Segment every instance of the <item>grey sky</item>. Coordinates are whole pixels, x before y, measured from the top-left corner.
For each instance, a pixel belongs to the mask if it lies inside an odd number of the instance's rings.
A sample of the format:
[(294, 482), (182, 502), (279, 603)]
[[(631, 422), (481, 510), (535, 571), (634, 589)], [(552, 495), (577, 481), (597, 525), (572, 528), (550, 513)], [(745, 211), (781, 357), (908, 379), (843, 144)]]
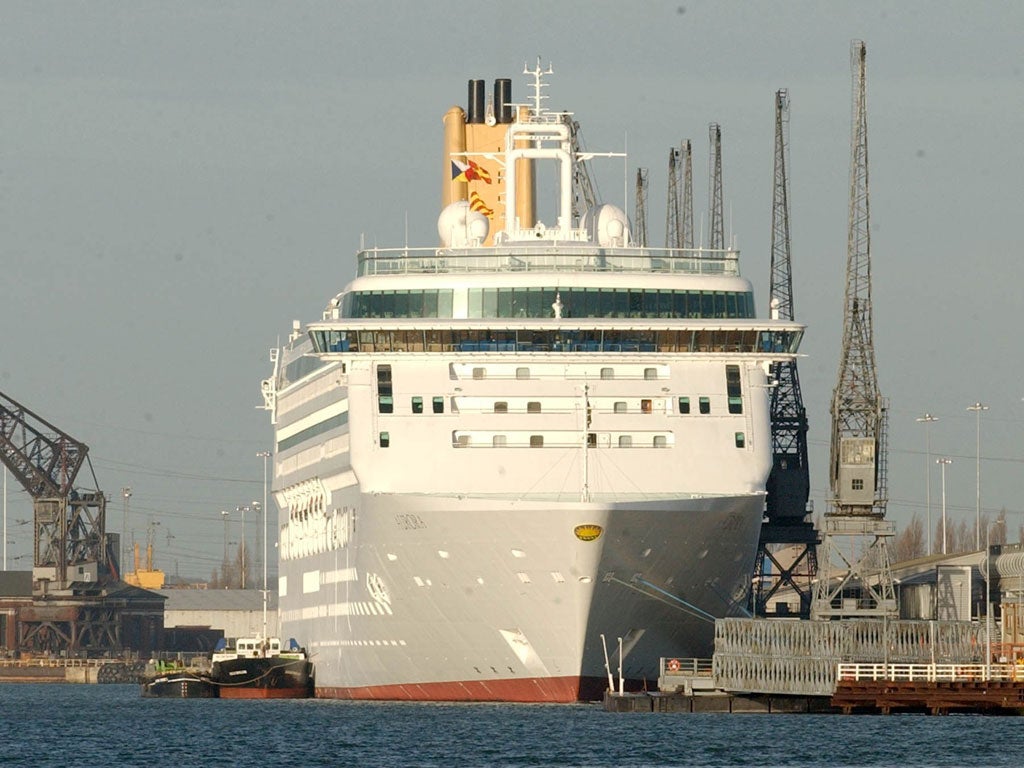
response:
[[(589, 149), (617, 151), (628, 141), (630, 170), (651, 169), (649, 233), (663, 241), (667, 150), (687, 136), (695, 141), (695, 210), (706, 211), (707, 123), (723, 127), (725, 195), (745, 274), (755, 281), (761, 313), (767, 308), (774, 89), (790, 88), (795, 314), (809, 326), (799, 370), (812, 423), (812, 495), (820, 512), (827, 492), (828, 413), (841, 333), (849, 168), (851, 39), (867, 41), (871, 201), (876, 349), (881, 392), (891, 398), (890, 511), (899, 524), (925, 507), (925, 433), (914, 417), (932, 412), (931, 453), (955, 459), (946, 472), (949, 517), (974, 519), (976, 418), (964, 408), (978, 399), (992, 407), (982, 417), (983, 507), (993, 515), (1005, 506), (1013, 540), (1024, 518), (1021, 490), (1024, 364), (1016, 336), (1023, 313), (1020, 221), (1024, 125), (1024, 6), (1018, 3), (906, 2), (685, 2), (351, 3), (250, 1), (244, 2), (0, 2), (0, 87), (5, 113), (0, 138), (0, 221), (3, 233), (0, 389), (89, 444), (100, 486), (112, 499), (108, 528), (121, 530), (120, 487), (130, 484), (137, 539), (150, 518), (159, 520), (157, 565), (204, 577), (219, 563), (224, 535), (219, 512), (262, 497), (262, 464), (254, 453), (270, 446), (271, 428), (259, 403), (259, 380), (269, 375), (268, 350), (296, 319), (311, 320), (352, 275), (360, 234), (383, 246), (403, 243), (407, 212), (411, 244), (435, 243), (442, 113), (465, 100), (467, 78), (512, 77), (515, 97), (527, 97), (522, 63), (541, 57), (555, 66), (549, 105), (577, 113)], [(11, 556), (31, 552), (30, 503), (11, 482), (9, 507)], [(622, 202), (622, 164), (598, 165), (604, 197)], [(933, 465), (933, 517), (939, 512), (939, 468)]]

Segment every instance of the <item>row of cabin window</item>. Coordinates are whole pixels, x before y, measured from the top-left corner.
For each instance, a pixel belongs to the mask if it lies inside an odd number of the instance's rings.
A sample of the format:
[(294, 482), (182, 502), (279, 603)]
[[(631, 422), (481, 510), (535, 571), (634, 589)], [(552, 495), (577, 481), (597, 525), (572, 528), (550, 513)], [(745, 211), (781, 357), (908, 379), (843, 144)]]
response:
[(585, 329), (561, 326), (550, 329), (528, 328), (428, 329), (337, 329), (311, 330), (309, 336), (317, 353), (340, 352), (360, 353), (393, 351), (414, 352), (658, 352), (669, 353), (774, 352), (795, 353), (802, 336), (802, 331), (772, 331), (760, 329), (699, 329), (665, 330)]
[[(492, 447), (507, 447), (507, 435), (493, 435), (492, 440)], [(628, 435), (620, 435), (618, 439), (618, 447), (623, 448), (633, 447), (632, 436)], [(379, 435), (379, 444), (381, 448), (390, 448), (390, 432), (382, 431)], [(453, 442), (454, 447), (468, 447), (471, 441), (470, 436), (464, 435), (457, 437)], [(544, 435), (530, 435), (530, 447), (544, 447)], [(662, 435), (655, 435), (652, 441), (652, 447), (657, 448), (667, 447), (666, 437)], [(734, 443), (737, 448), (745, 448), (745, 433), (737, 431), (734, 435)], [(597, 444), (597, 433), (588, 433), (588, 446), (594, 448)]]
[[(747, 292), (698, 291), (607, 287), (597, 288), (468, 288), (466, 316), (470, 318), (549, 318), (554, 316), (553, 303), (560, 302), (561, 317), (700, 318), (754, 318), (755, 314), (753, 293)], [(342, 299), (341, 316), (347, 318), (453, 318), (453, 289), (427, 290), (408, 290), (360, 291), (347, 294)]]
[[(378, 395), (379, 413), (390, 414), (394, 412), (394, 398), (390, 395)], [(733, 414), (743, 414), (742, 397), (728, 397), (728, 413)], [(691, 399), (687, 397), (678, 397), (678, 411), (680, 415), (691, 414)], [(420, 414), (424, 412), (424, 398), (414, 395), (411, 399), (411, 410), (413, 414)], [(698, 398), (698, 409), (700, 414), (711, 414), (711, 405), (710, 398), (702, 396)], [(444, 413), (444, 397), (435, 395), (432, 399), (432, 412), (436, 414)], [(526, 413), (542, 413), (542, 406), (539, 401), (528, 401)], [(508, 401), (495, 401), (493, 409), (493, 413), (508, 413)], [(653, 413), (653, 401), (649, 399), (641, 399), (641, 413)], [(624, 401), (614, 402), (614, 413), (627, 413), (627, 407)]]
[[(392, 395), (378, 395), (378, 402), (379, 413), (386, 414), (394, 413), (394, 401)], [(412, 413), (416, 414), (420, 414), (424, 412), (424, 398), (417, 396), (411, 397), (411, 405)], [(436, 396), (432, 398), (432, 412), (436, 414), (441, 414), (445, 412), (444, 402), (445, 398), (441, 396)]]
[[(531, 378), (531, 368), (523, 366), (515, 368), (515, 378), (521, 380), (526, 380)], [(474, 367), (472, 370), (472, 378), (475, 380), (482, 380), (487, 378), (487, 368), (481, 367)], [(615, 369), (611, 367), (602, 367), (600, 370), (600, 378), (603, 380), (611, 380), (615, 378)], [(644, 368), (644, 380), (657, 380), (659, 377), (657, 368), (653, 367)]]

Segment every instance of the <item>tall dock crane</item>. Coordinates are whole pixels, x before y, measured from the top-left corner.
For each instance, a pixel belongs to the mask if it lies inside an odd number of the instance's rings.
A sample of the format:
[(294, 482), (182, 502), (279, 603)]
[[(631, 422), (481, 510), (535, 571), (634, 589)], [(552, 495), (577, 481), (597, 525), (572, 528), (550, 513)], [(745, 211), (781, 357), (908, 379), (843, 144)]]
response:
[(572, 150), (577, 159), (572, 165), (573, 169), (572, 186), (572, 214), (574, 222), (578, 224), (584, 213), (597, 205), (598, 201), (588, 162), (585, 158), (581, 157), (584, 153), (583, 140), (579, 123), (567, 115), (563, 118), (569, 129)]
[(87, 464), (95, 485), (97, 481), (88, 457), (88, 447), (8, 396), (0, 392), (0, 459), (33, 500), (34, 543), (32, 604), (19, 608), (16, 617), (18, 650), (28, 652), (92, 652), (105, 654), (126, 648), (151, 649), (162, 626), (162, 597), (146, 593), (142, 595), (123, 590), (119, 579), (116, 552), (118, 541), (106, 534), (106, 498), (98, 488), (87, 490), (74, 485), (81, 469)]
[(8, 396), (0, 393), (0, 458), (33, 499), (34, 521), (34, 547), (33, 580), (43, 592), (53, 589), (65, 591), (72, 582), (101, 581), (116, 576), (116, 566), (108, 547), (105, 532), (106, 499), (100, 490), (80, 490), (74, 485), (82, 466), (88, 464), (95, 485), (95, 475), (88, 457), (88, 447), (57, 428)]
[(676, 249), (692, 249), (694, 246), (692, 170), (692, 147), (690, 139), (681, 141), (680, 148), (670, 148), (668, 171), (668, 191), (666, 213), (666, 247)]
[(686, 249), (694, 249), (693, 197), (692, 146), (690, 139), (685, 139), (681, 145), (683, 172), (682, 206), (680, 216), (680, 225), (681, 231), (679, 247)]
[[(817, 548), (819, 538), (812, 522), (808, 520), (810, 480), (807, 442), (808, 422), (800, 387), (796, 360), (775, 362), (770, 375), (775, 384), (770, 394), (770, 413), (773, 449), (773, 465), (767, 482), (766, 517), (760, 535), (750, 607), (754, 616), (797, 616), (806, 620), (810, 615), (813, 581), (817, 571)], [(775, 93), (775, 145), (771, 247), (770, 307), (774, 319), (794, 320), (789, 205), (788, 152), (789, 96), (784, 88)], [(769, 600), (783, 588), (791, 589), (799, 599), (796, 615), (787, 603), (777, 603), (769, 614)], [(776, 555), (781, 546), (793, 547), (792, 558), (779, 559)]]
[(866, 47), (862, 41), (854, 41), (850, 49), (853, 72), (853, 127), (851, 147), (850, 197), (843, 342), (838, 376), (831, 405), (830, 491), (829, 508), (824, 515), (823, 568), (819, 575), (812, 605), (812, 618), (823, 619), (851, 617), (896, 617), (897, 610), (888, 543), (896, 531), (892, 522), (885, 520), (887, 501), (887, 402), (879, 393), (875, 363), (872, 326), (866, 85)]
[(668, 188), (666, 210), (666, 248), (675, 249), (681, 248), (682, 233), (680, 220), (681, 208), (679, 193), (680, 161), (681, 157), (679, 149), (671, 148), (669, 152), (668, 175)]
[(710, 152), (709, 161), (710, 165), (709, 182), (710, 186), (709, 193), (709, 248), (722, 250), (725, 246), (723, 196), (722, 159), (721, 126), (716, 123), (710, 123), (709, 128)]
[(648, 170), (644, 168), (638, 168), (636, 177), (635, 200), (636, 232), (635, 239), (639, 247), (647, 247), (648, 243), (647, 232), (647, 206), (648, 184)]

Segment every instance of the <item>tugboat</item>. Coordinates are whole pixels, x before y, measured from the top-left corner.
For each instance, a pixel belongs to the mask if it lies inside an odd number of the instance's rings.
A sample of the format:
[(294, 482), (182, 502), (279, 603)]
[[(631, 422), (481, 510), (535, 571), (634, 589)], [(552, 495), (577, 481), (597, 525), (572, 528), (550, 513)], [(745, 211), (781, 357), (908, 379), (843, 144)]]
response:
[(218, 686), (211, 680), (208, 669), (204, 670), (194, 667), (187, 667), (175, 661), (152, 660), (147, 665), (146, 672), (142, 679), (141, 696), (148, 698), (218, 698)]
[(212, 666), (211, 680), (221, 698), (245, 699), (260, 698), (311, 698), (314, 692), (314, 667), (305, 650), (293, 639), (289, 639), (288, 646), (283, 648), (280, 639), (275, 637), (239, 638), (232, 649), (222, 638), (211, 656)]

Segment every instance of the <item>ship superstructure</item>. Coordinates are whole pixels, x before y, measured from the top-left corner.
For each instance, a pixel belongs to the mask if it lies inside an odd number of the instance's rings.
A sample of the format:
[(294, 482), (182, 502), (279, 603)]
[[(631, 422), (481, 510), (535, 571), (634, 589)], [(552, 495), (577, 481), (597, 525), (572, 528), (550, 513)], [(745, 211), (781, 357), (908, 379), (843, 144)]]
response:
[[(442, 700), (573, 701), (597, 697), (607, 685), (605, 650), (616, 655), (621, 637), (624, 675), (631, 680), (655, 680), (659, 656), (708, 656), (716, 617), (741, 614), (750, 585), (772, 455), (767, 392), (771, 364), (794, 357), (804, 328), (795, 322), (755, 319), (752, 286), (740, 273), (737, 250), (637, 248), (623, 210), (604, 203), (573, 217), (573, 183), (586, 156), (576, 149), (572, 116), (544, 108), (543, 72), (536, 68), (532, 104), (513, 105), (508, 81), (497, 81), (494, 101), (481, 110), (482, 89), (470, 81), (470, 112), (455, 107), (445, 115), (444, 192), (438, 227), (441, 247), (361, 250), (355, 279), (330, 301), (320, 320), (296, 328), (288, 344), (273, 353), (274, 373), (262, 386), (275, 429), (273, 492), (280, 510), (279, 580), (281, 632), (304, 640), (317, 665), (318, 697)], [(555, 171), (554, 217), (537, 216), (536, 181)]]

